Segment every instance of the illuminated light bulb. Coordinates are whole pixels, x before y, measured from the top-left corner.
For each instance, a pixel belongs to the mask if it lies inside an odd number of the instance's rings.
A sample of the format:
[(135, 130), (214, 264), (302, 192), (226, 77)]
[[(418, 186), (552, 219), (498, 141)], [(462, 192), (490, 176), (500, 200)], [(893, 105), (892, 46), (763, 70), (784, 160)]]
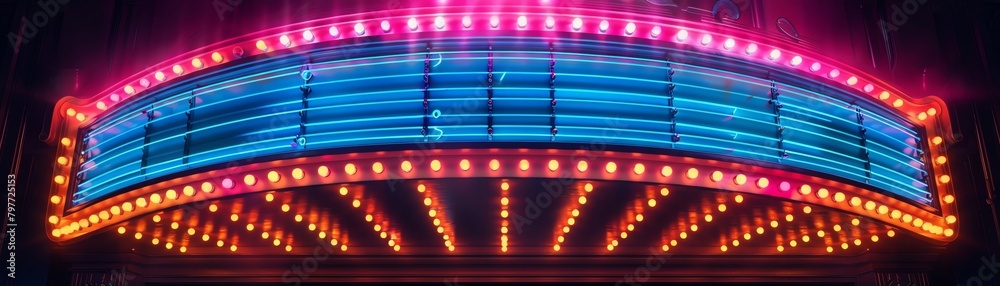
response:
[(428, 211), (428, 215), (431, 217), (435, 217), (437, 214), (436, 210), (432, 209)]
[(941, 175), (938, 180), (940, 181), (938, 182), (945, 184), (950, 182), (951, 181), (951, 177), (948, 175)]
[(131, 95), (135, 93), (136, 92), (135, 88), (134, 88), (130, 85), (126, 85), (123, 89), (123, 91), (127, 94)]
[(161, 203), (162, 201), (162, 197), (158, 194), (155, 193), (150, 196), (150, 202), (157, 204)]
[[(936, 136), (931, 139), (931, 143), (934, 145), (939, 145), (943, 143), (943, 138), (939, 136)], [(66, 145), (65, 143), (64, 145)]]
[(689, 168), (686, 173), (686, 177), (689, 179), (694, 179), (698, 177), (699, 173), (699, 171), (695, 168)]
[(352, 175), (356, 174), (357, 172), (357, 168), (354, 164), (350, 163), (349, 163), (345, 165), (344, 169), (347, 174)]
[(86, 118), (86, 116), (82, 113), (77, 113), (75, 117), (78, 121), (83, 122)]
[(235, 222), (235, 220), (236, 222), (239, 218), (238, 214), (232, 214), (230, 217), (231, 221)]
[(873, 242), (877, 242), (879, 241), (879, 237), (876, 235), (872, 235), (871, 240)]
[(391, 27), (390, 23), (386, 20), (384, 20), (380, 22), (380, 27), (383, 31), (383, 32), (387, 33), (391, 31)]
[(899, 219), (902, 215), (901, 211), (897, 210), (892, 210), (891, 214), (890, 212), (890, 217), (894, 219)]
[(818, 232), (817, 230), (817, 236), (823, 238), (821, 237), (825, 237), (825, 232), (823, 230), (819, 230)]
[(644, 220), (644, 216), (641, 214), (637, 214), (635, 217), (636, 221), (638, 222), (642, 222)]
[(636, 30), (636, 26), (634, 23), (630, 22), (628, 24), (627, 22), (625, 29), (625, 33), (628, 35), (632, 35), (634, 34)]
[(842, 227), (838, 224), (839, 225), (834, 225), (833, 228), (834, 231), (838, 231), (838, 232), (842, 230)]
[(519, 16), (517, 19), (517, 26), (522, 29), (526, 27), (528, 22), (526, 16)]
[(500, 164), (498, 160), (494, 159), (493, 159), (489, 162), (489, 166), (491, 170), (496, 171), (500, 168)]
[(797, 241), (792, 240), (792, 241), (789, 242), (789, 246), (792, 247), (796, 247), (797, 245)]
[(838, 192), (834, 194), (834, 201), (837, 202), (843, 202), (846, 198), (847, 197), (843, 194), (844, 193)]
[[(610, 252), (611, 251), (614, 249), (614, 245), (613, 244), (609, 244), (608, 246), (607, 244), (607, 248)], [(613, 241), (614, 244), (616, 244), (616, 241)]]
[(703, 35), (700, 41), (701, 45), (706, 46), (711, 43), (712, 39), (711, 35), (705, 34), (707, 35)]
[[(257, 49), (261, 51), (262, 52), (267, 52), (268, 48), (267, 43), (262, 40), (258, 40), (255, 45)], [(176, 73), (176, 69), (175, 67), (175, 71)]]
[(808, 214), (812, 212), (812, 208), (809, 206), (804, 206), (803, 209), (803, 213), (804, 213)]
[(860, 224), (860, 220), (856, 218), (854, 218), (853, 220), (852, 218), (851, 224), (855, 226), (858, 226)]
[(309, 30), (304, 30), (302, 34), (303, 39), (308, 42), (313, 42), (315, 39), (315, 35)]
[(848, 249), (849, 246), (848, 243), (844, 242), (846, 243), (842, 243), (841, 246), (841, 248), (845, 250)]
[(441, 170), (442, 166), (440, 161), (435, 159), (430, 162), (430, 166), (432, 170), (436, 172)]
[(632, 224), (628, 224), (626, 228), (629, 231), (634, 231), (634, 225)]
[(822, 199), (827, 197), (829, 196), (829, 192), (828, 190), (824, 188), (820, 188), (816, 193), (817, 197)]
[(142, 208), (147, 206), (147, 202), (145, 198), (138, 198), (136, 201), (136, 206)]
[(856, 239), (853, 241), (856, 246), (860, 246), (861, 245), (861, 241), (860, 239)]
[(212, 60), (216, 63), (221, 63), (224, 59), (224, 58), (219, 52), (215, 52), (211, 54), (211, 56)]
[(831, 78), (831, 79), (839, 77), (840, 73), (840, 71), (836, 69), (832, 69), (828, 74), (829, 78)]
[(662, 32), (662, 28), (659, 26), (655, 26), (651, 29), (650, 33), (650, 37), (654, 38), (658, 38), (658, 37)]
[(580, 172), (584, 172), (586, 171), (588, 167), (588, 163), (585, 161), (582, 160), (578, 162), (577, 166), (577, 170)]
[(354, 201), (353, 199), (352, 206), (355, 208), (359, 208), (361, 204), (360, 200), (356, 199)]
[(267, 193), (265, 196), (265, 200), (268, 202), (270, 202), (274, 200), (274, 195), (271, 193)]
[(328, 32), (334, 39), (339, 38), (340, 34), (340, 32), (338, 28), (333, 26), (331, 26), (328, 31)]
[(290, 210), (290, 205), (286, 204), (282, 204), (281, 208), (282, 212), (289, 212)]
[(489, 23), (492, 28), (498, 28), (500, 21), (498, 16), (491, 16), (490, 20), (489, 18)]
[(72, 108), (68, 108), (66, 111), (67, 116), (69, 116), (71, 117), (76, 115), (77, 113), (77, 111), (76, 110)]
[(257, 180), (255, 176), (249, 174), (244, 176), (244, 183), (247, 185), (252, 186), (256, 184)]
[(507, 218), (509, 216), (509, 212), (506, 210), (502, 210), (501, 213), (501, 217), (503, 218)]
[(61, 197), (59, 196), (53, 196), (50, 198), (50, 202), (54, 204), (59, 204), (61, 201)]
[(270, 171), (267, 175), (269, 181), (273, 183), (280, 181), (280, 175), (278, 172), (274, 171)]
[(550, 160), (548, 163), (548, 169), (551, 171), (555, 171), (557, 170), (559, 165), (558, 161), (554, 160)]
[(733, 239), (732, 244), (734, 247), (739, 246), (740, 243), (739, 240), (734, 240)]
[(471, 28), (472, 24), (472, 21), (470, 16), (464, 16), (461, 21), (464, 28)]
[(750, 44), (749, 44), (745, 50), (745, 52), (747, 55), (751, 55), (755, 53), (758, 49), (758, 47), (756, 44), (752, 43)]
[(586, 204), (587, 200), (585, 196), (580, 196), (578, 200), (579, 204), (584, 205), (582, 204)]
[(107, 220), (111, 218), (111, 214), (107, 211), (105, 210), (99, 212), (98, 217), (102, 220)]
[(599, 31), (602, 33), (607, 32), (607, 29), (608, 31), (610, 25), (608, 21), (606, 20), (602, 20), (599, 25)]
[[(121, 100), (121, 97), (117, 94), (111, 94), (109, 97), (109, 99), (113, 102), (117, 102)], [(179, 66), (177, 65), (174, 66), (175, 72)], [(183, 72), (182, 68), (181, 71)]]
[(772, 220), (770, 223), (770, 225), (772, 228), (776, 228), (778, 226), (778, 222), (776, 220)]
[(577, 31), (581, 30), (583, 23), (582, 19), (578, 17), (572, 20), (571, 25), (572, 30)]
[(502, 182), (501, 185), (501, 189), (505, 191), (509, 189), (509, 183), (505, 182)]
[(175, 190), (171, 189), (166, 192), (166, 197), (169, 199), (173, 200), (178, 198), (178, 194)]
[(106, 110), (108, 108), (107, 104), (102, 101), (99, 101), (96, 103), (96, 107), (100, 110)]
[(864, 208), (867, 210), (872, 211), (870, 210), (875, 210), (877, 204), (872, 201), (868, 201), (864, 204)]
[[(196, 231), (194, 230), (196, 229), (190, 228), (187, 231), (188, 235), (194, 235)], [(252, 229), (252, 225), (248, 225), (248, 228)]]
[(230, 247), (230, 251), (232, 252), (236, 252), (237, 248), (238, 249), (236, 245), (231, 245)]
[(578, 217), (580, 214), (579, 210), (578, 209), (574, 209), (571, 211), (571, 215), (574, 217)]
[(52, 224), (56, 224), (60, 221), (59, 217), (53, 215), (48, 218), (48, 221)]
[(734, 177), (734, 183), (737, 185), (742, 185), (746, 183), (747, 181), (747, 176), (743, 174), (738, 174), (738, 175)]
[(902, 217), (902, 221), (906, 223), (909, 223), (913, 221), (913, 216), (909, 214), (904, 214)]
[(735, 40), (731, 38), (727, 38), (724, 42), (723, 44), (723, 48), (726, 50), (730, 50), (735, 47)]
[(904, 103), (902, 99), (897, 99), (893, 102), (893, 106), (898, 108), (903, 106)]
[(142, 238), (142, 234), (138, 232), (136, 234), (135, 232), (134, 238), (137, 239), (137, 240)]
[(809, 195), (811, 192), (812, 191), (811, 186), (807, 185), (803, 184), (805, 185), (800, 186), (799, 191), (800, 194), (803, 195)]
[(661, 196), (665, 196), (669, 195), (669, 189), (664, 187), (665, 188), (661, 188), (660, 192)]
[(676, 246), (677, 244), (677, 240), (671, 240), (669, 244), (671, 245), (669, 246)]
[(918, 117), (919, 120), (925, 120), (927, 118), (927, 114), (924, 112), (920, 112), (917, 117)]
[(820, 63), (816, 62), (814, 62), (810, 67), (809, 71), (816, 72), (820, 70), (822, 66)]
[(471, 164), (469, 160), (465, 159), (461, 160), (459, 165), (460, 167), (463, 171), (467, 171), (471, 168)]
[(201, 186), (201, 190), (206, 193), (210, 193), (214, 191), (214, 185), (208, 182), (203, 182)]
[(780, 58), (781, 54), (780, 50), (776, 49), (773, 49), (768, 55), (768, 59), (772, 60), (770, 61), (775, 61)]
[(361, 23), (356, 23), (354, 26), (354, 30), (356, 34), (360, 36), (364, 35), (366, 31), (364, 25)]
[(721, 212), (725, 212), (727, 210), (727, 206), (724, 204), (719, 204), (717, 209)]
[(856, 207), (861, 205), (861, 199), (857, 197), (852, 197), (850, 200), (850, 205)]
[(409, 173), (412, 169), (413, 168), (412, 163), (411, 163), (408, 161), (403, 161), (400, 166), (402, 170), (406, 173)]
[(633, 171), (634, 173), (638, 175), (639, 175), (643, 174), (645, 170), (645, 166), (643, 164), (639, 163), (638, 163), (634, 166)]
[(372, 164), (372, 169), (375, 173), (380, 174), (384, 171), (384, 166), (383, 164), (379, 162), (376, 162)]
[(912, 222), (913, 226), (918, 227), (918, 228), (924, 225), (924, 221), (923, 220), (919, 218), (915, 218)]
[[(100, 222), (100, 218), (95, 214), (93, 214), (89, 216), (88, 219), (91, 223), (95, 224), (99, 222)], [(64, 233), (69, 233), (68, 231), (64, 231)]]
[(949, 224), (954, 224), (957, 220), (957, 218), (953, 215), (948, 215), (946, 218), (946, 223)]
[(679, 235), (680, 238), (682, 239), (686, 239), (688, 235), (687, 234), (686, 232), (681, 232)]
[(417, 187), (417, 191), (421, 193), (425, 192), (426, 190), (426, 186), (423, 184), (419, 184)]
[(53, 180), (54, 180), (55, 183), (61, 185), (65, 183), (66, 183), (66, 177), (61, 175), (56, 175)]
[(232, 179), (228, 178), (224, 178), (222, 182), (222, 186), (227, 189), (231, 189), (234, 187), (234, 183)]
[(219, 241), (218, 240), (216, 244), (218, 247), (222, 247), (224, 244), (224, 242), (220, 240)]
[(567, 224), (571, 226), (575, 224), (575, 218), (571, 218), (573, 217), (567, 219)]
[(759, 178), (756, 183), (757, 187), (762, 189), (767, 187), (769, 184), (769, 180), (766, 178)]
[(783, 252), (784, 250), (784, 246), (777, 246), (777, 251), (779, 252)]
[(301, 214), (297, 214), (293, 217), (296, 222), (301, 222), (303, 220), (303, 216)]
[(857, 77), (853, 76), (852, 76), (848, 78), (845, 83), (848, 85), (852, 86), (856, 84), (858, 81)]
[(874, 90), (874, 86), (871, 84), (866, 84), (863, 88), (864, 91), (867, 92), (872, 92)]
[(802, 56), (795, 56), (790, 60), (789, 64), (792, 66), (797, 66), (801, 64), (803, 60), (801, 57)]
[(943, 199), (944, 202), (947, 203), (953, 203), (955, 199), (954, 196), (950, 195), (946, 195)]
[(278, 42), (281, 43), (282, 46), (289, 47), (292, 45), (292, 39), (288, 38), (288, 35), (281, 35), (281, 37), (278, 37)]
[(681, 29), (683, 30), (679, 30), (677, 34), (675, 35), (675, 39), (679, 42), (683, 42), (688, 38), (689, 34), (687, 30)]
[(790, 222), (794, 220), (794, 216), (792, 214), (788, 214), (785, 216), (785, 220), (788, 222)]
[(721, 171), (714, 171), (711, 176), (711, 180), (715, 182), (718, 182), (722, 180), (724, 175), (723, 174)]
[(946, 237), (950, 237), (954, 235), (954, 230), (952, 229), (947, 229), (943, 231), (943, 233)]
[[(194, 196), (195, 192), (195, 190), (193, 187), (189, 186), (185, 186), (182, 191), (186, 196)], [(232, 184), (232, 182), (230, 179), (230, 184)]]
[(519, 161), (519, 169), (523, 171), (527, 171), (529, 168), (529, 164), (528, 160), (522, 159), (523, 160)]
[(738, 203), (742, 203), (744, 200), (743, 196), (741, 195), (736, 195), (734, 200)]
[(71, 140), (68, 138), (62, 138), (60, 141), (61, 144), (67, 147), (68, 147), (72, 144), (72, 140)]
[(930, 116), (935, 116), (937, 113), (937, 109), (935, 108), (930, 108), (925, 112)]
[(691, 231), (693, 232), (697, 232), (698, 228), (699, 227), (695, 224), (692, 224), (690, 227)]
[(672, 175), (672, 168), (669, 166), (664, 166), (661, 170), (660, 172), (661, 176), (666, 177), (668, 177)]
[(203, 234), (202, 239), (204, 241), (208, 241), (210, 238), (211, 237), (207, 234)]
[(434, 23), (435, 27), (440, 30), (440, 29), (444, 29), (446, 23), (444, 18), (441, 16), (439, 16), (435, 18)]
[(811, 238), (807, 235), (805, 235), (801, 238), (803, 242), (809, 242)]
[(707, 222), (711, 222), (713, 220), (713, 216), (711, 214), (707, 214), (704, 216), (704, 220)]
[(424, 201), (423, 200), (425, 206), (430, 206), (432, 202), (431, 198), (425, 198)]
[(655, 207), (656, 205), (656, 200), (654, 199), (649, 199), (647, 202), (648, 206), (651, 207)]

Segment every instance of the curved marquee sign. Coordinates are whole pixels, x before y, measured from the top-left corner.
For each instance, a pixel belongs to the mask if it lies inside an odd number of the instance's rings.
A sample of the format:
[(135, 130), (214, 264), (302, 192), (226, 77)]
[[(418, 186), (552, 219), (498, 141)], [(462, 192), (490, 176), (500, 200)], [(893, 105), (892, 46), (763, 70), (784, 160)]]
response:
[[(574, 149), (597, 141), (620, 150), (658, 156), (666, 154), (746, 165), (784, 174), (804, 174), (816, 180), (769, 182), (720, 168), (706, 180), (670, 182), (665, 172), (659, 182), (756, 192), (824, 205), (869, 216), (936, 240), (950, 240), (954, 233), (954, 203), (943, 146), (951, 140), (945, 105), (933, 96), (918, 101), (859, 71), (791, 45), (734, 31), (717, 32), (709, 26), (640, 15), (589, 11), (584, 15), (554, 15), (533, 8), (507, 12), (503, 8), (486, 13), (414, 11), (411, 16), (371, 19), (369, 14), (350, 15), (288, 26), (226, 41), (177, 57), (141, 73), (90, 99), (65, 98), (58, 105), (51, 140), (60, 144), (52, 191), (51, 237), (60, 242), (155, 209), (144, 197), (169, 189), (192, 197), (199, 190), (211, 196), (257, 191), (252, 184), (240, 188), (243, 164), (327, 154), (408, 149), (416, 145), (437, 148), (487, 148)], [(815, 187), (830, 195), (814, 198), (781, 195), (791, 189), (806, 197)], [(748, 179), (758, 187), (753, 190), (741, 189)], [(597, 179), (630, 180), (637, 178), (611, 176)], [(724, 180), (733, 182), (730, 188), (715, 184)], [(568, 167), (588, 163), (560, 162)]]

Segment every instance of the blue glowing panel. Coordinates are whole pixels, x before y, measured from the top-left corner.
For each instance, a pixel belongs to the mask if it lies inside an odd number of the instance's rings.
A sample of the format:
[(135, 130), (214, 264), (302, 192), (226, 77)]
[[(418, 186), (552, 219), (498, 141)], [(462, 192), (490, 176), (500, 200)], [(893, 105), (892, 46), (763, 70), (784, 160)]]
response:
[[(898, 118), (847, 103), (845, 94), (825, 94), (792, 84), (725, 70), (702, 64), (669, 62), (656, 55), (655, 48), (630, 50), (629, 56), (594, 54), (600, 49), (576, 42), (572, 51), (549, 51), (548, 44), (496, 41), (491, 52), (485, 43), (470, 41), (464, 44), (445, 43), (430, 51), (409, 46), (395, 50), (383, 45), (360, 48), (359, 57), (347, 59), (318, 50), (307, 65), (294, 55), (237, 67), (201, 80), (202, 86), (154, 91), (144, 99), (100, 119), (86, 132), (85, 160), (80, 167), (80, 182), (71, 202), (75, 205), (96, 201), (108, 195), (197, 168), (248, 164), (271, 155), (295, 156), (306, 151), (336, 152), (340, 149), (425, 142), (520, 143), (527, 148), (538, 142), (562, 143), (571, 148), (593, 143), (701, 153), (777, 164), (856, 182), (926, 205), (931, 202), (920, 157), (918, 129)], [(550, 83), (550, 68), (554, 68), (556, 79)], [(495, 135), (486, 135), (491, 121)], [(492, 88), (493, 112), (488, 108)], [(559, 133), (552, 136), (553, 122)]]

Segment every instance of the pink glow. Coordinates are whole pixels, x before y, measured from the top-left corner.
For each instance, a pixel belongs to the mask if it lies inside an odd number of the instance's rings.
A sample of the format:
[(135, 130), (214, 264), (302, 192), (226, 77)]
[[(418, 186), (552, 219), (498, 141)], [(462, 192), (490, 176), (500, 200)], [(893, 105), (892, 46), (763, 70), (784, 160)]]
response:
[(228, 178), (224, 178), (222, 182), (222, 185), (224, 188), (231, 189), (234, 187), (234, 183), (232, 179)]
[(790, 187), (790, 183), (784, 181), (779, 184), (779, 189), (786, 192), (790, 190), (791, 186)]

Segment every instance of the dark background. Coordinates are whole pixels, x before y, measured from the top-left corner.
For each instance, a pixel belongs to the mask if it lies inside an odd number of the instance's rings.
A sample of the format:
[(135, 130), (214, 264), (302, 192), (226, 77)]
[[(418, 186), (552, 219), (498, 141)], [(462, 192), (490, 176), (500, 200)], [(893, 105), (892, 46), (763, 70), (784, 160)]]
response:
[[(170, 57), (215, 42), (267, 28), (335, 15), (400, 7), (437, 5), (438, 0), (363, 1), (165, 0), (118, 0), (96, 1), (72, 0), (0, 0), (0, 32), (3, 36), (0, 58), (0, 144), (0, 176), (17, 175), (17, 285), (65, 285), (69, 270), (60, 261), (58, 247), (44, 236), (44, 217), (54, 149), (41, 141), (49, 128), (54, 102), (65, 96), (89, 97), (127, 76)], [(797, 30), (799, 44), (871, 73), (916, 97), (935, 95), (947, 101), (957, 137), (962, 140), (951, 146), (948, 155), (958, 194), (961, 229), (958, 240), (948, 245), (930, 272), (933, 285), (954, 285), (975, 275), (983, 261), (999, 252), (997, 206), (993, 204), (1000, 164), (1000, 91), (1000, 0), (908, 0), (918, 3), (917, 10), (903, 21), (892, 22), (893, 13), (908, 1), (904, 0), (732, 0), (740, 9), (740, 18), (718, 24), (783, 36), (775, 21), (785, 17)], [(672, 2), (661, 0), (550, 0), (547, 5), (556, 5), (654, 13), (698, 21), (715, 22), (709, 15), (716, 0), (675, 0), (673, 6), (655, 5), (648, 2)], [(65, 3), (34, 32), (23, 20), (45, 12), (42, 3)], [(483, 0), (475, 5), (538, 5), (539, 0)], [(15, 50), (9, 39), (19, 37), (25, 39)], [(1000, 285), (999, 276), (984, 285)], [(884, 31), (881, 22), (897, 24)], [(451, 5), (464, 1), (448, 0)]]

